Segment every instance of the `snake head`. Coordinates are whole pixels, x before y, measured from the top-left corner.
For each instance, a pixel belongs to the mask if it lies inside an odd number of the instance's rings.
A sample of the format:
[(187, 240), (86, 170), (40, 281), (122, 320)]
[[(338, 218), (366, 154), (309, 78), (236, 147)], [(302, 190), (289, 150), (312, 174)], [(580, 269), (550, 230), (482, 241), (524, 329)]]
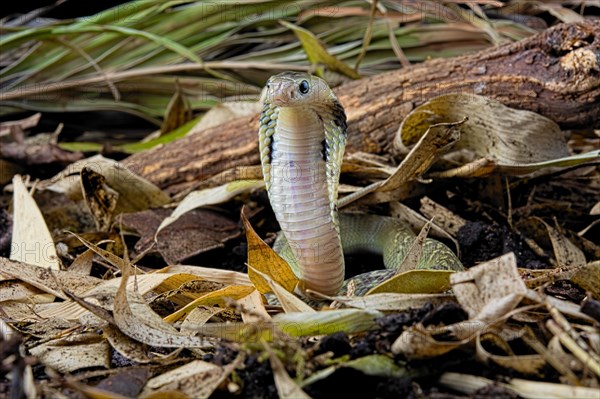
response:
[(313, 107), (316, 105), (326, 105), (335, 98), (330, 88), (324, 80), (306, 73), (292, 72), (285, 72), (272, 76), (267, 82), (267, 96), (266, 101), (278, 107)]

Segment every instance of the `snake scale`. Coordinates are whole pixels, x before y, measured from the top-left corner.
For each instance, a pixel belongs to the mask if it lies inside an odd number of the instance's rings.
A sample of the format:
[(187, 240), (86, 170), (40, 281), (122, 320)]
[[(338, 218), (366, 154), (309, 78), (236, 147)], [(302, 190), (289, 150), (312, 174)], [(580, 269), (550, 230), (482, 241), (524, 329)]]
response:
[[(260, 116), (259, 145), (262, 170), (270, 202), (282, 231), (274, 246), (275, 250), (288, 262), (301, 281), (301, 289), (308, 289), (329, 295), (339, 294), (344, 284), (344, 251), (363, 250), (383, 254), (385, 269), (356, 276), (356, 295), (360, 295), (376, 284), (392, 276), (396, 271), (415, 239), (415, 234), (394, 218), (372, 215), (338, 214), (337, 203), (340, 171), (347, 138), (347, 126), (344, 108), (323, 79), (305, 73), (285, 72), (273, 76), (268, 80), (263, 108)], [(426, 239), (417, 267), (427, 269), (462, 270), (463, 266), (451, 250), (439, 241)]]

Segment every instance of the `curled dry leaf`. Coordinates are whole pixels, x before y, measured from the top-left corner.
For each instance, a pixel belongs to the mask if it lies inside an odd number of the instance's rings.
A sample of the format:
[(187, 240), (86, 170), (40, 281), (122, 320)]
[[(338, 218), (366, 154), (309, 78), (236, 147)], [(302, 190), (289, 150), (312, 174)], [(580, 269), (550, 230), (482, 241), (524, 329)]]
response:
[(382, 191), (389, 191), (394, 190), (400, 187), (405, 183), (418, 177), (425, 173), (429, 168), (442, 154), (446, 152), (458, 142), (461, 138), (461, 131), (466, 121), (465, 116), (428, 126), (426, 131), (420, 136), (419, 140), (412, 150), (411, 150), (391, 176), (383, 183), (379, 190)]
[(68, 268), (69, 272), (76, 274), (87, 276), (89, 275), (91, 271), (94, 254), (92, 250), (88, 249), (76, 257)]
[(161, 359), (149, 354), (147, 345), (141, 343), (131, 338), (124, 334), (117, 328), (106, 323), (102, 328), (104, 336), (112, 348), (127, 359), (128, 359), (139, 364), (147, 364), (153, 362), (159, 362)]
[(425, 133), (431, 124), (456, 121), (468, 116), (469, 120), (461, 126), (461, 137), (455, 148), (472, 150), (478, 157), (490, 157), (504, 163), (515, 164), (547, 161), (568, 156), (565, 136), (553, 121), (533, 112), (509, 108), (497, 101), (474, 94), (450, 94), (437, 97), (414, 109), (404, 120), (394, 141), (394, 147), (399, 148), (414, 143)]
[(269, 321), (271, 320), (271, 317), (267, 311), (263, 302), (263, 297), (259, 291), (255, 290), (250, 294), (236, 301), (240, 308), (242, 319), (245, 323), (251, 323)]
[[(476, 337), (476, 354), (478, 359), (486, 363), (491, 361), (500, 366), (509, 369), (514, 370), (521, 373), (540, 376), (542, 375), (541, 371), (546, 364), (546, 360), (541, 356), (537, 354), (531, 355), (518, 355), (510, 354), (512, 352), (508, 344), (503, 341), (501, 337), (491, 334), (483, 334)], [(506, 347), (509, 354), (506, 355), (501, 355), (487, 351), (481, 343), (486, 340), (492, 340), (497, 346)]]
[[(509, 311), (515, 307), (528, 290), (518, 272), (516, 265), (516, 259), (514, 253), (509, 253), (500, 257), (476, 266), (464, 272), (456, 273), (450, 276), (453, 289), (459, 303), (469, 314), (470, 318), (477, 319), (480, 314), (490, 316), (488, 306), (493, 306), (495, 302), (507, 297), (512, 297), (512, 307), (507, 308), (503, 307), (504, 310)], [(500, 317), (504, 314), (498, 314), (494, 317)]]
[[(182, 366), (166, 372), (149, 380), (146, 384), (140, 396), (143, 398), (158, 392), (171, 392), (176, 391), (191, 398), (208, 398), (214, 391), (222, 381), (226, 372), (222, 367), (200, 360), (195, 360)], [(228, 370), (230, 374), (232, 370)]]
[(570, 280), (579, 285), (587, 291), (591, 292), (594, 298), (600, 298), (600, 260), (588, 263), (575, 272)]
[(464, 124), (464, 121), (431, 125), (401, 163), (386, 180), (376, 182), (338, 201), (338, 207), (343, 207), (368, 194), (372, 194), (362, 201), (369, 203), (381, 203), (399, 200), (407, 190), (407, 184), (419, 177), (429, 169), (433, 163), (460, 139), (460, 127)]
[(431, 330), (427, 329), (421, 325), (416, 325), (405, 331), (393, 342), (391, 349), (392, 353), (397, 354), (401, 354), (410, 359), (415, 359), (430, 358), (442, 355), (470, 342), (473, 338), (473, 332), (483, 329), (481, 323), (476, 322), (474, 323), (461, 323), (464, 328), (466, 338), (450, 341), (446, 339), (437, 340)]
[(71, 164), (56, 176), (40, 183), (40, 188), (64, 194), (75, 200), (82, 199), (81, 184), (79, 176), (83, 168), (87, 168), (103, 176), (106, 180), (106, 184), (120, 194), (114, 214), (129, 212), (134, 212), (165, 205), (170, 202), (170, 198), (163, 191), (147, 180), (135, 174), (121, 163), (104, 157), (97, 155)]
[[(417, 326), (405, 330), (392, 345), (391, 351), (396, 354), (402, 354), (410, 358), (434, 357), (448, 352), (470, 341), (474, 338), (492, 328), (511, 312), (528, 293), (528, 289), (521, 279), (516, 266), (516, 259), (513, 252), (472, 268), (466, 271), (453, 273), (449, 276), (453, 290), (460, 305), (468, 312), (470, 319), (441, 328)], [(456, 341), (439, 341), (435, 339), (435, 335), (449, 333), (455, 337)]]
[(567, 238), (561, 233), (541, 219), (537, 218), (545, 227), (553, 247), (555, 257), (559, 267), (580, 267), (585, 265), (586, 261), (584, 253)]

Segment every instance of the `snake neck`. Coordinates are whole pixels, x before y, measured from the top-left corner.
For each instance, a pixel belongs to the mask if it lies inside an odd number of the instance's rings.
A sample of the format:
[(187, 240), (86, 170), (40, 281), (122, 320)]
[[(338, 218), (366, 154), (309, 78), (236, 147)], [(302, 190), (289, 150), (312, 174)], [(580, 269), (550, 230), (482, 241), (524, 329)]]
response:
[(313, 110), (297, 107), (280, 107), (270, 141), (270, 156), (269, 173), (264, 175), (272, 207), (283, 232), (289, 243), (300, 273), (303, 287), (327, 294), (336, 294), (343, 283), (344, 271), (344, 260), (335, 207), (328, 185), (325, 140), (325, 123), (322, 117)]

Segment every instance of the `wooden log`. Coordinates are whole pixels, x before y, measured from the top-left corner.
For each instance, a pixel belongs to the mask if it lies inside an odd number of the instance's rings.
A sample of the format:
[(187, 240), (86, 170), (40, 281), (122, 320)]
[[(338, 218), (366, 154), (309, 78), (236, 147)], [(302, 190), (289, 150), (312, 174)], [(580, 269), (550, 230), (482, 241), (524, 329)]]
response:
[[(403, 118), (415, 107), (438, 95), (459, 92), (473, 93), (493, 98), (511, 107), (537, 112), (555, 121), (563, 128), (600, 128), (600, 20), (588, 20), (579, 23), (561, 24), (518, 42), (451, 59), (438, 59), (345, 84), (334, 90), (347, 111), (349, 130), (348, 152), (359, 151), (378, 153), (389, 152), (392, 140)], [(206, 179), (232, 167), (258, 164), (257, 135), (258, 115), (236, 119), (142, 153), (133, 155), (123, 161), (129, 168), (171, 193), (176, 193), (202, 179)]]

